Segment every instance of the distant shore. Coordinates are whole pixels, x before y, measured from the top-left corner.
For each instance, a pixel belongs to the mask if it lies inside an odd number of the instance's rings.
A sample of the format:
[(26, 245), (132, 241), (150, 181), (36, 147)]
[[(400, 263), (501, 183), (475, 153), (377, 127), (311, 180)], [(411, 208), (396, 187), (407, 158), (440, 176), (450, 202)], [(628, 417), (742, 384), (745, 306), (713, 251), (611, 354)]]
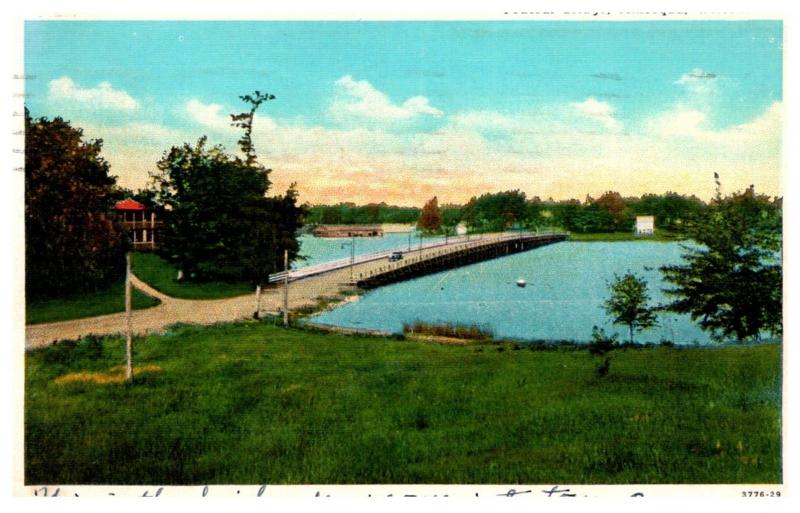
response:
[(599, 233), (570, 233), (568, 240), (578, 242), (620, 242), (624, 241), (647, 242), (677, 242), (686, 240), (675, 233), (658, 231), (652, 235), (637, 235), (633, 233), (625, 232)]

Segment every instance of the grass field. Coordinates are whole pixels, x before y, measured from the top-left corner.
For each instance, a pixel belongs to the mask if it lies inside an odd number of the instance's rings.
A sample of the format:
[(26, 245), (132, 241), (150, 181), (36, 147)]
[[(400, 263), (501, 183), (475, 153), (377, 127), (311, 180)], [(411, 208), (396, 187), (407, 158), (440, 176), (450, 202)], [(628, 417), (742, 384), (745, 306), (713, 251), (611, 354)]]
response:
[(137, 252), (133, 256), (133, 271), (139, 278), (161, 292), (169, 296), (186, 299), (216, 299), (237, 296), (252, 293), (253, 289), (246, 283), (232, 283), (217, 281), (198, 283), (184, 282), (179, 284), (176, 280), (177, 272), (175, 268), (157, 255), (150, 253)]
[(632, 348), (615, 352), (609, 375), (599, 379), (594, 371), (597, 361), (584, 350), (527, 348), (523, 345), (441, 345), (390, 339), (325, 334), (275, 327), (263, 321), (205, 327), (175, 327), (168, 333), (136, 340), (135, 365), (144, 369), (131, 385), (115, 383), (125, 356), (122, 339), (88, 340), (71, 347), (49, 347), (26, 355), (25, 483), (213, 484), (220, 483), (771, 483), (781, 482), (781, 349), (779, 345), (715, 348)]
[(570, 233), (569, 238), (573, 241), (584, 241), (588, 242), (599, 241), (632, 241), (655, 242), (674, 242), (681, 239), (673, 233), (662, 230), (656, 230), (655, 234), (648, 236), (638, 236), (631, 232), (594, 233)]
[[(108, 289), (69, 297), (35, 301), (31, 301), (26, 304), (26, 324), (35, 324), (60, 321), (102, 315), (124, 311), (125, 307), (124, 294), (124, 281), (115, 284)], [(143, 294), (134, 289), (132, 297), (132, 308), (141, 309), (151, 307), (160, 303), (159, 301)]]

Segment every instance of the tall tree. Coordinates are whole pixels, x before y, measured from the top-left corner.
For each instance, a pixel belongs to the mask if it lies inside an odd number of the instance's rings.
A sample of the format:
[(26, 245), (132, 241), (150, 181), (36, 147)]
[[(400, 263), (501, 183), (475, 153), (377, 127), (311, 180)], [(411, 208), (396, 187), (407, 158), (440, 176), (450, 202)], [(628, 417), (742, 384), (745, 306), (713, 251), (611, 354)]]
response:
[(253, 94), (239, 97), (251, 106), (248, 112), (232, 115), (232, 125), (244, 129), (238, 144), (245, 158), (226, 153), (222, 146), (208, 147), (206, 138), (202, 136), (194, 146), (173, 147), (157, 164), (159, 173), (153, 175), (153, 183), (157, 190), (157, 199), (165, 208), (162, 253), (179, 267), (189, 279), (203, 280), (214, 279), (237, 280), (248, 279), (258, 286), (266, 282), (266, 276), (280, 267), (275, 261), (279, 253), (281, 264), (284, 249), (289, 250), (292, 257), (296, 257), (299, 246), (295, 235), (302, 222), (303, 208), (297, 206), (297, 197), (293, 187), (283, 196), (267, 198), (270, 171), (258, 162), (252, 136), (256, 110), (265, 101), (273, 100), (275, 96), (257, 91)]
[(115, 177), (109, 175), (109, 164), (101, 157), (102, 140), (85, 140), (81, 129), (58, 117), (51, 120), (44, 118), (32, 119), (26, 108), (25, 115), (25, 210), (26, 234), (26, 292), (31, 297), (53, 296), (101, 288), (122, 277), (125, 269), (124, 254), (127, 248), (127, 237), (110, 214)]
[[(253, 95), (244, 95), (239, 97), (241, 100), (250, 105), (250, 110), (246, 112), (231, 115), (232, 125), (243, 129), (243, 134), (239, 140), (238, 143), (245, 156), (245, 164), (249, 167), (253, 167), (257, 166), (257, 159), (255, 147), (252, 141), (252, 134), (254, 121), (256, 112), (262, 103), (276, 99), (274, 95), (256, 90)], [(268, 181), (267, 187), (270, 185)]]
[(248, 166), (238, 157), (227, 154), (221, 146), (207, 147), (207, 137), (201, 137), (195, 145), (184, 144), (167, 151), (157, 165), (160, 172), (152, 176), (159, 202), (165, 207), (161, 249), (162, 255), (177, 266), (186, 278), (200, 280), (241, 278), (241, 267), (237, 259), (237, 246), (241, 241), (241, 234), (247, 231), (249, 224), (243, 209), (265, 195), (268, 182), (266, 171), (257, 167)]
[(709, 208), (704, 210), (687, 224), (686, 235), (698, 244), (683, 246), (682, 264), (661, 267), (665, 280), (674, 286), (664, 291), (676, 298), (669, 306), (670, 310), (688, 314), (717, 340), (734, 337), (739, 341), (758, 339), (764, 331), (777, 335), (782, 334), (782, 268), (780, 259), (782, 218), (780, 200), (756, 194), (752, 186), (744, 191), (722, 198), (718, 176), (715, 172), (717, 193)]
[(479, 197), (473, 197), (462, 210), (462, 219), (471, 226), (482, 231), (501, 231), (511, 227), (515, 223), (525, 218), (527, 207), (527, 201), (525, 193), (518, 190), (510, 190), (501, 192), (484, 194)]
[(612, 191), (608, 191), (592, 202), (594, 204), (607, 212), (611, 220), (611, 224), (604, 227), (610, 231), (628, 231), (632, 229), (633, 225), (633, 215), (627, 203), (618, 192)]
[(442, 216), (438, 204), (438, 198), (435, 196), (425, 204), (422, 210), (417, 224), (417, 228), (427, 233), (437, 232), (441, 228), (442, 222)]
[(611, 291), (611, 296), (604, 304), (607, 313), (614, 318), (613, 323), (627, 325), (629, 329), (629, 342), (634, 343), (634, 332), (650, 328), (656, 325), (656, 317), (654, 311), (648, 304), (650, 299), (647, 290), (647, 285), (644, 279), (638, 277), (632, 273), (628, 272), (622, 277), (616, 276), (610, 287)]
[(447, 204), (442, 206), (440, 210), (442, 217), (442, 226), (447, 234), (454, 231), (455, 227), (461, 222), (461, 208), (456, 205)]

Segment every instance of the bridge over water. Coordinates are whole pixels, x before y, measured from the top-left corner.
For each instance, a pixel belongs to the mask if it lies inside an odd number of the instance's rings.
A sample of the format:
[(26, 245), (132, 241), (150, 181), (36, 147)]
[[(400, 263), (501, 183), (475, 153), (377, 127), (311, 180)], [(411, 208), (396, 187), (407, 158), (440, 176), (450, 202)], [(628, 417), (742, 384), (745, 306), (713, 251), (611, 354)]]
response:
[[(288, 281), (292, 282), (344, 269), (349, 269), (348, 282), (362, 288), (368, 289), (412, 278), (532, 249), (565, 240), (567, 234), (551, 232), (544, 233), (520, 232), (467, 237), (463, 236), (419, 245), (409, 250), (398, 248), (327, 262), (271, 275), (269, 279), (270, 283), (281, 283), (288, 276)], [(389, 262), (388, 257), (397, 252), (403, 253), (403, 259)]]

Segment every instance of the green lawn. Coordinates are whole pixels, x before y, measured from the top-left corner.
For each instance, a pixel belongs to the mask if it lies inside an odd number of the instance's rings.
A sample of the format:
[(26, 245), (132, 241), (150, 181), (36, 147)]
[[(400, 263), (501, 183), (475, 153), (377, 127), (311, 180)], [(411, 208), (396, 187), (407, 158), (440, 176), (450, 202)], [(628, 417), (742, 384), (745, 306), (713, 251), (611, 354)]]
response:
[(25, 479), (27, 484), (52, 483), (118, 484), (311, 483), (771, 483), (781, 482), (781, 348), (778, 344), (747, 347), (626, 349), (615, 353), (609, 375), (599, 379), (594, 371), (597, 361), (584, 350), (534, 350), (522, 345), (481, 345), (453, 346), (282, 329), (263, 321), (205, 327), (177, 327), (165, 334), (136, 340), (135, 365), (159, 366), (161, 370), (139, 374), (133, 385), (55, 382), (58, 377), (81, 371), (105, 372), (124, 361), (124, 341), (115, 338), (31, 351), (26, 356), (25, 421)]
[(214, 299), (230, 297), (252, 293), (253, 291), (249, 284), (240, 282), (232, 283), (217, 281), (198, 283), (185, 282), (181, 283), (176, 282), (177, 271), (173, 266), (155, 254), (138, 252), (133, 254), (133, 271), (139, 278), (166, 295), (178, 298), (191, 299)]
[[(26, 324), (34, 324), (59, 321), (96, 316), (124, 311), (125, 307), (124, 298), (124, 281), (115, 284), (104, 290), (68, 297), (26, 302)], [(143, 294), (134, 289), (132, 297), (132, 308), (141, 309), (151, 307), (161, 302)]]
[(594, 233), (570, 233), (569, 239), (573, 241), (585, 241), (589, 242), (598, 241), (628, 241), (673, 242), (681, 239), (674, 233), (662, 230), (656, 230), (655, 234), (651, 236), (638, 236), (631, 232)]

